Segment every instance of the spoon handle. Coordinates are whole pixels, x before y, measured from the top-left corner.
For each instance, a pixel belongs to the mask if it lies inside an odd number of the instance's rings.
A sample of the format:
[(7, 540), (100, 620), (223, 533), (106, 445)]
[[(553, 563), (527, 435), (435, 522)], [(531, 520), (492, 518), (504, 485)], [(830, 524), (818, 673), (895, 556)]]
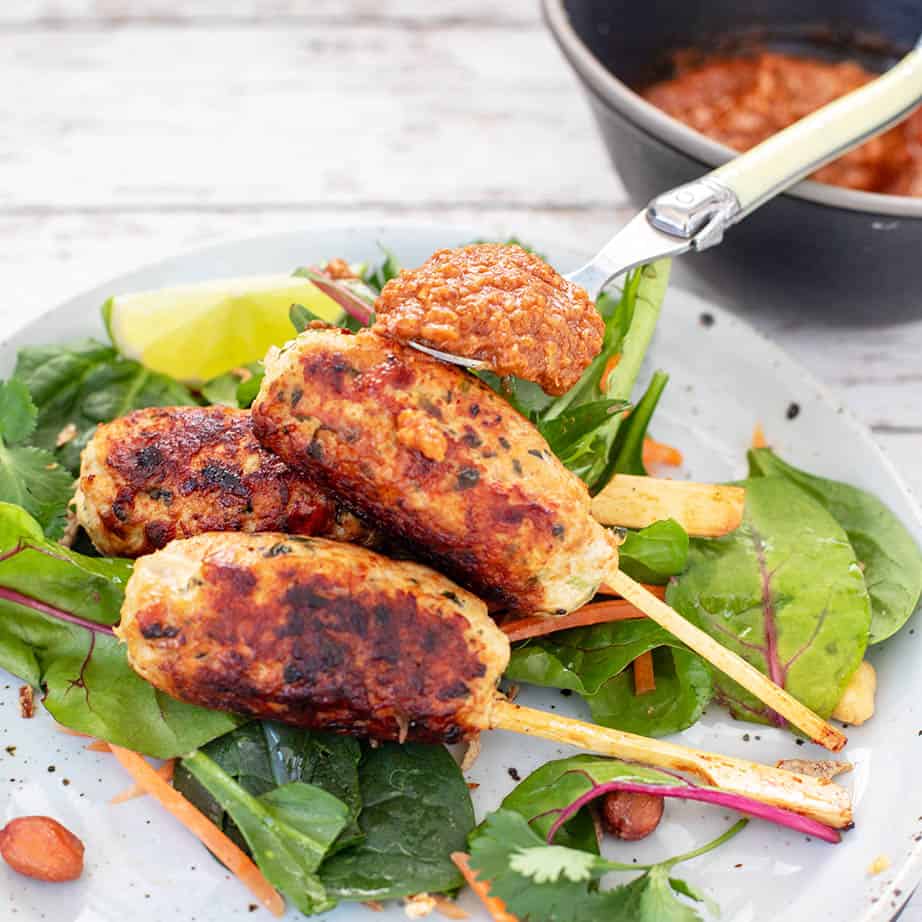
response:
[(724, 231), (765, 202), (819, 168), (900, 121), (922, 102), (922, 37), (913, 50), (884, 75), (820, 109), (702, 177), (661, 194), (621, 229), (590, 262), (565, 277), (586, 289), (593, 298), (615, 277), (634, 267), (660, 259), (720, 244)]

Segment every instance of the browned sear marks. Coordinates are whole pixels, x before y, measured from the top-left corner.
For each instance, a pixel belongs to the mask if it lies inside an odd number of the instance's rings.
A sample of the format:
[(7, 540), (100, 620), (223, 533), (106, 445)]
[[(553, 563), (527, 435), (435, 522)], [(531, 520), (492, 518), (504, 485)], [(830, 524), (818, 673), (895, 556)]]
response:
[(361, 541), (366, 531), (354, 517), (344, 513), (317, 487), (295, 473), (256, 440), (249, 412), (222, 407), (182, 407), (144, 408), (99, 427), (83, 452), (77, 505), (79, 520), (101, 553), (134, 558), (164, 547), (169, 541), (209, 531), (252, 531), (277, 530), (300, 534), (328, 534)]
[(378, 738), (452, 742), (486, 728), (494, 689), (508, 661), (508, 643), (479, 600), (440, 575), (412, 562), (395, 562), (363, 548), (321, 539), (272, 534), (213, 533), (171, 543), (166, 549), (139, 560), (128, 585), (118, 634), (127, 644), (130, 664), (145, 680), (178, 699), (213, 708), (310, 727)]

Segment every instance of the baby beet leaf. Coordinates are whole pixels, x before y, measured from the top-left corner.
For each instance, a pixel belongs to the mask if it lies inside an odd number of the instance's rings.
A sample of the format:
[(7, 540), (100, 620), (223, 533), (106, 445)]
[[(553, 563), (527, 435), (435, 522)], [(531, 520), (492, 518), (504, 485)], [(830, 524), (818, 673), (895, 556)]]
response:
[(848, 484), (812, 475), (786, 463), (769, 449), (756, 449), (749, 453), (750, 477), (773, 476), (786, 478), (816, 499), (843, 527), (864, 569), (864, 575), (871, 601), (872, 610), (869, 642), (873, 644), (884, 640), (902, 627), (915, 610), (922, 592), (922, 552), (911, 535), (890, 509), (872, 494)]
[(558, 821), (564, 811), (596, 785), (616, 780), (650, 784), (676, 785), (676, 777), (644, 766), (588, 755), (579, 755), (545, 763), (520, 782), (502, 802), (502, 809), (516, 812), (524, 817), (533, 831), (546, 841), (554, 827), (553, 840), (555, 844), (598, 854), (599, 844), (594, 824), (588, 810), (576, 810), (560, 825)]
[(33, 434), (36, 424), (37, 410), (24, 383), (14, 378), (5, 382), (0, 381), (0, 501), (19, 505), (36, 519), (49, 537), (58, 538), (63, 534), (67, 505), (73, 493), (73, 478), (55, 459), (51, 453), (42, 449), (22, 444)]
[[(667, 597), (675, 609), (758, 668), (821, 716), (828, 717), (865, 652), (870, 621), (870, 602), (861, 570), (845, 531), (819, 503), (787, 479), (772, 477), (747, 480), (744, 522), (735, 532), (722, 538), (692, 541), (688, 570), (668, 587)], [(717, 694), (737, 717), (783, 726), (782, 719), (725, 676), (715, 674)]]
[(0, 503), (0, 665), (30, 684), (44, 689), (44, 705), (57, 721), (73, 729), (146, 754), (166, 758), (184, 753), (233, 728), (237, 722), (233, 716), (186, 705), (156, 690), (135, 674), (127, 662), (124, 647), (113, 634), (111, 625), (118, 621), (124, 588), (132, 568), (129, 561), (86, 557), (44, 539), (40, 526), (19, 507)]

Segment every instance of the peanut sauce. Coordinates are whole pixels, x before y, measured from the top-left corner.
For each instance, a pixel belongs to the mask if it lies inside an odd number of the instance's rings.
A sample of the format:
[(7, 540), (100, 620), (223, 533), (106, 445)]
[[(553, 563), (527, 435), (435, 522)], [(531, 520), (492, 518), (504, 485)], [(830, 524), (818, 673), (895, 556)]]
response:
[(605, 325), (585, 290), (567, 281), (541, 259), (516, 245), (496, 244), (475, 244), (459, 248), (439, 250), (419, 269), (405, 270), (386, 284), (376, 304), (376, 332), (405, 343), (412, 340), (451, 354), (483, 360), (499, 376), (512, 375), (538, 383), (548, 394), (561, 395), (571, 388), (601, 349)]
[[(854, 62), (831, 62), (763, 51), (753, 55), (692, 57), (691, 53), (676, 55), (676, 77), (656, 83), (642, 91), (643, 97), (663, 111), (709, 137), (743, 152), (817, 109), (873, 80), (877, 76)], [(909, 119), (817, 171), (811, 178), (825, 183), (857, 190), (904, 196), (922, 196), (922, 110), (917, 110)]]

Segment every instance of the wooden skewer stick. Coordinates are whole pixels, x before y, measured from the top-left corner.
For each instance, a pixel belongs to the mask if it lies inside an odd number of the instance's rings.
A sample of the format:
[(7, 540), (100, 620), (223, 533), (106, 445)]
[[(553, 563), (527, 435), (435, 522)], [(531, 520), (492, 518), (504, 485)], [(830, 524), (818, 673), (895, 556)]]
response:
[(753, 694), (762, 702), (817, 743), (832, 751), (840, 751), (847, 742), (847, 737), (773, 682), (765, 675), (735, 653), (725, 648), (712, 637), (688, 621), (669, 606), (614, 566), (605, 576), (606, 583), (623, 597), (713, 665)]
[(739, 487), (618, 474), (592, 499), (591, 513), (601, 524), (637, 528), (642, 528), (662, 519), (673, 518), (691, 535), (702, 537), (718, 537), (734, 530), (739, 526), (743, 515), (745, 491)]
[(498, 695), (494, 700), (491, 713), (491, 727), (572, 745), (585, 750), (628, 760), (659, 768), (693, 775), (707, 785), (795, 812), (836, 828), (846, 828), (852, 824), (852, 810), (848, 791), (833, 782), (743, 760), (681, 746), (660, 740), (652, 739), (517, 705)]

